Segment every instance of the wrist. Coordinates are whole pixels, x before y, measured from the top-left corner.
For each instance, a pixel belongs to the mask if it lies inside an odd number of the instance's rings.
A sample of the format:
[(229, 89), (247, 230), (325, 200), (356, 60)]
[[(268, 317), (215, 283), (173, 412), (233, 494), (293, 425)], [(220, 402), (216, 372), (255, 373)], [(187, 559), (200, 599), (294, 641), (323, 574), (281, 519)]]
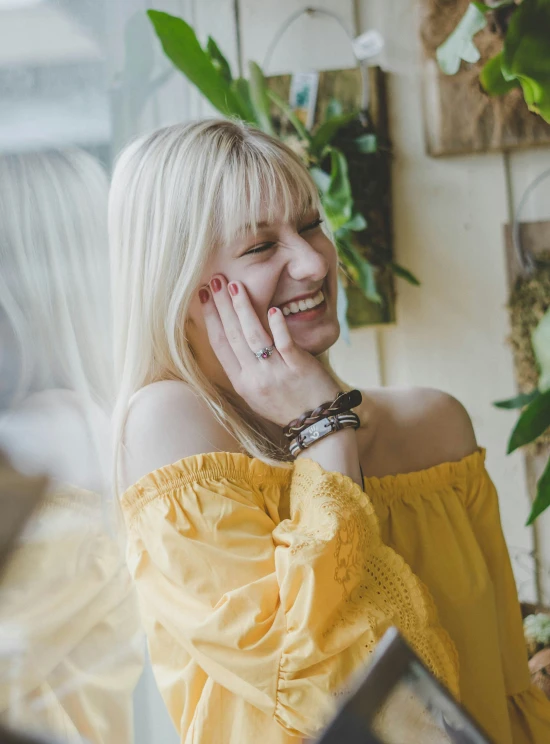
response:
[(349, 477), (363, 489), (363, 483), (359, 459), (359, 448), (356, 430), (352, 428), (347, 428), (336, 432), (325, 438), (318, 441), (299, 453), (296, 457), (310, 459), (318, 463), (326, 472), (339, 472)]

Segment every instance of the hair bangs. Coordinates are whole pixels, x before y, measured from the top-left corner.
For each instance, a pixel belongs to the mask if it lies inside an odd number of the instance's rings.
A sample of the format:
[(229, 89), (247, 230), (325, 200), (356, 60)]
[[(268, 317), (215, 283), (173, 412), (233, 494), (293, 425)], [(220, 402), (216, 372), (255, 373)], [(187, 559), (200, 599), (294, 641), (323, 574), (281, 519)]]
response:
[(217, 242), (229, 243), (249, 232), (257, 233), (260, 223), (272, 223), (279, 220), (286, 222), (298, 222), (302, 216), (312, 209), (320, 209), (320, 201), (317, 187), (304, 166), (292, 152), (282, 145), (274, 147), (264, 141), (244, 141), (230, 155), (230, 166), (224, 170), (219, 190), (215, 229)]

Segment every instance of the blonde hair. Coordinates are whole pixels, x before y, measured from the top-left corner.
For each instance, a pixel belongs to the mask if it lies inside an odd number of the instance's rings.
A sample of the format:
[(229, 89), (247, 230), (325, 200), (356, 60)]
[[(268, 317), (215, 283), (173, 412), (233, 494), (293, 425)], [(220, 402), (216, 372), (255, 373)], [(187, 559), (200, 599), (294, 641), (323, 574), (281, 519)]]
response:
[(118, 391), (114, 415), (115, 463), (122, 442), (125, 422), (131, 397), (142, 387), (160, 379), (183, 380), (206, 403), (216, 418), (239, 442), (245, 452), (266, 462), (280, 464), (286, 456), (272, 444), (257, 423), (247, 419), (236, 403), (209, 381), (197, 364), (185, 334), (185, 322), (192, 294), (197, 290), (207, 262), (221, 242), (233, 240), (248, 223), (255, 230), (261, 209), (267, 209), (267, 219), (273, 218), (282, 207), (285, 219), (299, 215), (312, 206), (322, 210), (317, 189), (301, 160), (281, 142), (241, 122), (212, 119), (164, 128), (133, 142), (120, 155), (113, 175), (109, 207), (109, 227), (113, 285), (115, 378)]
[(53, 150), (0, 156), (0, 313), (16, 348), (8, 361), (12, 366), (8, 405), (16, 405), (33, 392), (57, 388), (72, 389), (106, 409), (112, 404), (112, 384), (109, 294), (109, 270), (106, 217), (109, 180), (99, 163), (89, 155), (78, 150), (64, 151)]

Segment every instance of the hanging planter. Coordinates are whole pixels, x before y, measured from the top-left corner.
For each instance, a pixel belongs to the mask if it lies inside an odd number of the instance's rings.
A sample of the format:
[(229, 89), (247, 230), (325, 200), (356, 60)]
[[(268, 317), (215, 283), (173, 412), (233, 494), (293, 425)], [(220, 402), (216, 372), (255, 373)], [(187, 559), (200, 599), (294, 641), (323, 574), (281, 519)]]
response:
[[(549, 250), (538, 255), (534, 271), (518, 278), (510, 296), (508, 305), (511, 330), (509, 340), (513, 354), (515, 373), (519, 391), (523, 394), (530, 394), (537, 390), (539, 385), (540, 371), (533, 347), (532, 338), (533, 333), (550, 307), (550, 245)], [(527, 447), (534, 454), (538, 454), (543, 446), (550, 445), (550, 430), (546, 430)]]

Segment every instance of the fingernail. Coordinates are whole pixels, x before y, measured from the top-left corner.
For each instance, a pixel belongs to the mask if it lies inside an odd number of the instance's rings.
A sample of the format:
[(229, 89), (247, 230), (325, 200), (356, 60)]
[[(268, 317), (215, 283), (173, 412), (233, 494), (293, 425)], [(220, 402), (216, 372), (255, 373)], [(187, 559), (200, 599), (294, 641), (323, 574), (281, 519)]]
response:
[(222, 284), (219, 278), (216, 278), (212, 279), (211, 284), (213, 291), (216, 292), (220, 291), (222, 287)]
[(203, 288), (202, 287), (199, 291), (199, 298), (201, 303), (204, 304), (208, 301), (209, 297), (209, 293), (207, 289)]
[(235, 297), (238, 293), (238, 285), (237, 285), (234, 283), (230, 283), (228, 286), (230, 294)]
[(275, 307), (271, 307), (268, 312), (268, 316), (269, 314), (270, 316), (276, 313), (277, 312), (277, 308)]

